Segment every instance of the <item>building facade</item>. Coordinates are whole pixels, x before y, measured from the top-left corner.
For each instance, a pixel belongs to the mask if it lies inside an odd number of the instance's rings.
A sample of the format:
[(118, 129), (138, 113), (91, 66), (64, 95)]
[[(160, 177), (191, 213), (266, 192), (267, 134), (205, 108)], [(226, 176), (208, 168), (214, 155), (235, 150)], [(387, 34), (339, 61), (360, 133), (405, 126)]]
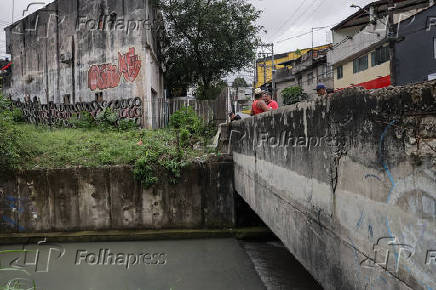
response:
[(292, 87), (301, 87), (307, 95), (311, 98), (315, 97), (317, 94), (315, 90), (317, 84), (322, 83), (328, 88), (333, 88), (333, 74), (331, 66), (328, 65), (326, 57), (327, 52), (329, 49), (329, 45), (323, 46), (308, 50), (297, 58), (280, 64), (284, 67), (276, 71), (276, 80), (277, 96), (279, 104), (283, 104), (283, 98), (281, 97), (281, 93), (285, 88)]
[(117, 108), (115, 101), (135, 100), (136, 107), (140, 106), (140, 112), (127, 112), (128, 116), (137, 118), (144, 127), (153, 128), (159, 127), (159, 105), (164, 96), (163, 72), (160, 60), (158, 36), (162, 31), (159, 11), (152, 5), (153, 0), (127, 0), (123, 1), (111, 0), (104, 1), (58, 0), (6, 28), (7, 53), (11, 54), (12, 67), (10, 85), (4, 89), (4, 94), (15, 100), (37, 100), (42, 104), (55, 104), (74, 105), (80, 103), (98, 102), (100, 104), (111, 102)]
[(395, 77), (397, 85), (402, 85), (436, 79), (436, 6), (433, 6), (415, 15), (414, 19), (405, 19), (398, 24), (398, 40), (395, 44), (395, 57), (398, 61), (395, 65)]
[[(272, 56), (262, 58), (256, 60), (256, 74), (255, 87), (259, 88), (267, 84), (272, 82)], [(300, 50), (292, 51), (280, 54), (274, 55), (274, 64), (275, 70), (280, 70), (285, 68), (285, 65), (281, 64), (297, 59), (311, 50), (313, 48), (305, 48)], [(314, 49), (324, 49), (328, 47), (327, 45), (323, 46), (317, 47)]]
[[(354, 86), (370, 89), (381, 88), (387, 86), (408, 83), (404, 81), (396, 82), (395, 71), (405, 76), (411, 72), (402, 68), (413, 59), (419, 59), (423, 56), (417, 52), (423, 44), (423, 38), (427, 37), (427, 42), (433, 42), (433, 38), (429, 33), (420, 37), (419, 41), (401, 35), (408, 32), (402, 28), (401, 22), (410, 24), (415, 22), (416, 16), (425, 10), (433, 10), (432, 1), (424, 0), (411, 1), (407, 0), (396, 0), (393, 15), (394, 35), (388, 36), (388, 21), (389, 1), (381, 0), (369, 4), (334, 27), (332, 29), (334, 45), (327, 55), (327, 62), (333, 66), (334, 76), (334, 89), (341, 89)], [(392, 40), (396, 49), (389, 49)], [(393, 51), (393, 57), (394, 63), (391, 63), (391, 55)], [(432, 65), (430, 61), (423, 66)], [(415, 23), (414, 27), (419, 24)]]

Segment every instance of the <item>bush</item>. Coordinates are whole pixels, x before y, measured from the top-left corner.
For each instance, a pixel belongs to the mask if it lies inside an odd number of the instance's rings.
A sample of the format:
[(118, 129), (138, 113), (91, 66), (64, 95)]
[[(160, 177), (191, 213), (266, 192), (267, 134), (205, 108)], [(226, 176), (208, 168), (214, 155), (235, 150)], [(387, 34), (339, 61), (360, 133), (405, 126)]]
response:
[(96, 126), (95, 120), (94, 119), (90, 113), (86, 111), (83, 111), (79, 114), (72, 115), (74, 116), (68, 120), (70, 124), (73, 128), (92, 128)]
[(191, 107), (183, 107), (178, 111), (173, 114), (170, 118), (169, 125), (172, 128), (177, 130), (180, 144), (181, 147), (187, 147), (196, 143), (200, 141), (206, 130), (204, 123)]
[(118, 123), (118, 128), (121, 130), (128, 130), (137, 128), (140, 126), (134, 121), (136, 120), (130, 119), (121, 119)]
[(117, 127), (118, 115), (110, 108), (105, 108), (104, 110), (97, 114), (95, 120), (99, 128), (106, 129)]
[(301, 87), (289, 87), (285, 89), (281, 92), (281, 93), (283, 100), (284, 105), (291, 105), (299, 102), (308, 99), (308, 96)]
[(173, 144), (167, 144), (170, 146), (162, 146), (161, 141), (155, 140), (150, 140), (146, 144), (145, 142), (142, 155), (135, 163), (133, 172), (136, 179), (141, 181), (144, 187), (148, 188), (158, 182), (163, 175), (170, 183), (175, 184), (177, 183), (178, 179), (181, 175), (181, 170), (187, 164), (182, 159), (181, 152), (177, 150)]
[(15, 126), (14, 119), (18, 118), (19, 116), (15, 110), (11, 110), (11, 106), (10, 102), (6, 100), (0, 95), (0, 171), (8, 171), (16, 168), (24, 156), (25, 157), (27, 155), (22, 140), (24, 139), (23, 132)]

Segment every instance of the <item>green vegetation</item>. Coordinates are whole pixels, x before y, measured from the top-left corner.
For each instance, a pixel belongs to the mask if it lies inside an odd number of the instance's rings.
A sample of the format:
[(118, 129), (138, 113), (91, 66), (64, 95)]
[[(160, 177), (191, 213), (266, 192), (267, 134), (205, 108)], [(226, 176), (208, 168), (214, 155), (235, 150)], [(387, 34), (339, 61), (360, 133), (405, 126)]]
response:
[(24, 159), (27, 155), (26, 149), (24, 145), (21, 141), (23, 138), (23, 133), (20, 129), (15, 126), (15, 120), (20, 119), (20, 112), (16, 110), (11, 110), (10, 103), (1, 96), (0, 97), (0, 172), (7, 171), (17, 167), (20, 160)]
[(210, 93), (214, 93), (218, 81), (230, 72), (239, 71), (251, 63), (255, 56), (256, 47), (260, 41), (257, 33), (263, 28), (256, 24), (260, 13), (248, 0), (200, 0), (196, 1), (186, 0), (175, 1), (169, 0), (158, 0), (158, 7), (163, 15), (164, 22), (161, 26), (166, 30), (162, 35), (161, 43), (163, 47), (165, 67), (166, 67), (165, 82), (170, 92), (178, 91), (179, 88), (185, 89), (191, 85), (197, 85), (201, 88), (197, 93), (197, 97), (204, 99), (211, 99)]
[(88, 111), (84, 111), (79, 114), (74, 114), (72, 118), (69, 119), (68, 123), (74, 128), (98, 128), (103, 130), (107, 129), (111, 129), (118, 128), (122, 130), (126, 130), (136, 128), (138, 128), (138, 126), (133, 119), (123, 119), (118, 122), (118, 115), (111, 108), (107, 108), (100, 112), (94, 119)]
[(306, 93), (304, 93), (303, 89), (299, 87), (288, 87), (281, 92), (281, 94), (283, 98), (284, 105), (291, 105), (304, 100), (307, 100), (308, 97)]
[(99, 167), (107, 165), (134, 165), (133, 170), (135, 177), (148, 187), (158, 182), (161, 177), (166, 178), (171, 182), (175, 183), (180, 176), (182, 168), (195, 158), (206, 154), (205, 145), (214, 132), (214, 127), (206, 126), (191, 108), (184, 108), (171, 117), (170, 128), (166, 129), (152, 130), (139, 129), (133, 124), (117, 124), (112, 120), (110, 111), (106, 111), (95, 119), (82, 113), (81, 118), (73, 118), (70, 122), (75, 128), (52, 128), (15, 122), (8, 103), (0, 97), (1, 104), (0, 113), (0, 168), (8, 170), (19, 169), (83, 167)]
[[(114, 130), (100, 130), (96, 128), (56, 128), (40, 127), (28, 124), (15, 125), (24, 133), (25, 139), (20, 140), (28, 145), (26, 147), (31, 149), (30, 158), (19, 164), (20, 168), (28, 169), (37, 168), (60, 168), (81, 166), (86, 167), (95, 167), (108, 165), (125, 164), (132, 164), (141, 157), (145, 150), (152, 150), (159, 146), (166, 147), (175, 147), (175, 134), (168, 130), (130, 130), (126, 131)], [(142, 139), (144, 145), (136, 144)]]
[(233, 89), (234, 88), (238, 88), (247, 87), (249, 86), (245, 80), (245, 79), (241, 77), (236, 77), (238, 78), (235, 78), (232, 84)]

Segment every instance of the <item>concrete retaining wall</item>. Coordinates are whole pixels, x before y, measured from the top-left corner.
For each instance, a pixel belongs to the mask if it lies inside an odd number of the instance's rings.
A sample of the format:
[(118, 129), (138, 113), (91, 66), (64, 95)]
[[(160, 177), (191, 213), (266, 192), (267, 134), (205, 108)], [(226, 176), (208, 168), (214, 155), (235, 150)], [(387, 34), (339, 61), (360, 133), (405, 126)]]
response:
[(242, 196), (296, 257), (326, 289), (436, 289), (436, 82), (409, 87), (384, 89), (372, 92), (358, 89), (345, 90), (327, 98), (285, 107), (275, 111), (232, 123), (230, 141), (234, 159), (235, 190)]
[(31, 233), (38, 232), (61, 232), (91, 230), (130, 229), (181, 229), (220, 228), (233, 227), (235, 222), (232, 177), (232, 161), (221, 161), (193, 165), (185, 170), (178, 184), (171, 185), (163, 179), (158, 185), (146, 190), (135, 180), (130, 167), (112, 167), (96, 169), (79, 168), (75, 169), (34, 170), (21, 173), (0, 183), (0, 233), (17, 232)]

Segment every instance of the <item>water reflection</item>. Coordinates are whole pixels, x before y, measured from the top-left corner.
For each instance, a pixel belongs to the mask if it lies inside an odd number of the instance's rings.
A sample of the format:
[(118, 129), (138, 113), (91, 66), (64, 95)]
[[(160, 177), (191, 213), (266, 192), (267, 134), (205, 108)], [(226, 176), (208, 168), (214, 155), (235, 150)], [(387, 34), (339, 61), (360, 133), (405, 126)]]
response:
[(281, 242), (277, 241), (266, 242), (246, 241), (240, 241), (241, 245), (249, 256), (253, 263), (258, 274), (268, 290), (286, 290), (291, 289), (295, 290), (300, 289), (323, 289), (305, 269), (289, 252)]

